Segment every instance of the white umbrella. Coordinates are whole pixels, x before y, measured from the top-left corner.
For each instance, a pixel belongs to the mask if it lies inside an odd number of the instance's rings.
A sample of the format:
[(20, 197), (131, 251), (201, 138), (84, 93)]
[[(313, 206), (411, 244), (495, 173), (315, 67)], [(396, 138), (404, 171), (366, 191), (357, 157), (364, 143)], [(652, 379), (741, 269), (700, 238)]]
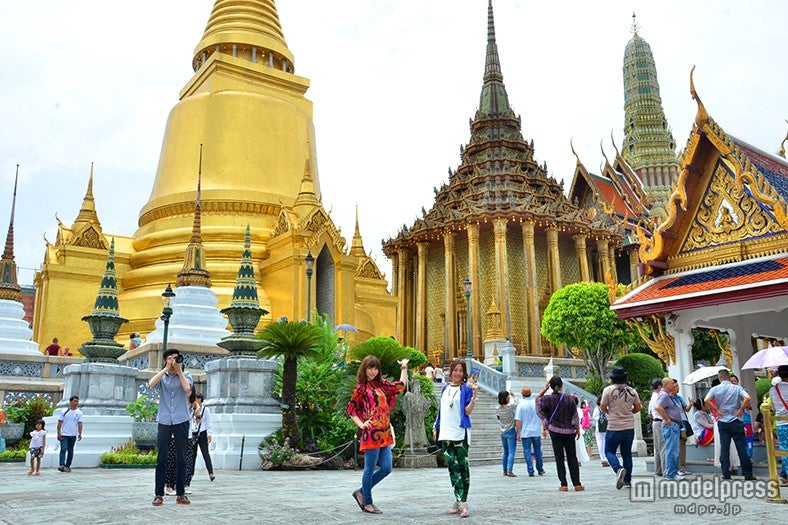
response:
[(780, 347), (768, 347), (755, 353), (742, 365), (741, 369), (757, 369), (766, 368), (775, 369), (781, 365), (788, 365), (788, 346), (782, 346)]
[(683, 379), (682, 383), (684, 384), (691, 385), (705, 379), (715, 376), (721, 370), (728, 370), (727, 366), (703, 366), (689, 374)]

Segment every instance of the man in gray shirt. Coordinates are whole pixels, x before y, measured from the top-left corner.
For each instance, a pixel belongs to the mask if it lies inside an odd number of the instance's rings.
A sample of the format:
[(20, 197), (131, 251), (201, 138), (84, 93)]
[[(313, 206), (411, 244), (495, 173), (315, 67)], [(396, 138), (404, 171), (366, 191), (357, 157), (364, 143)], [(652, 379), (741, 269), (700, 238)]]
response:
[(716, 409), (718, 413), (718, 431), (720, 442), (720, 461), (723, 479), (731, 479), (730, 462), (730, 449), (731, 439), (734, 442), (740, 462), (745, 480), (755, 480), (752, 471), (752, 463), (746, 452), (746, 437), (742, 417), (745, 407), (749, 405), (751, 397), (741, 386), (732, 384), (728, 370), (720, 370), (717, 375), (721, 383), (710, 390), (704, 400), (705, 405), (711, 410), (715, 409), (712, 399), (716, 404)]
[(190, 424), (189, 403), (189, 396), (193, 388), (192, 375), (182, 369), (183, 358), (176, 349), (168, 349), (164, 354), (165, 367), (149, 380), (148, 386), (159, 390), (160, 398), (157, 418), (158, 426), (157, 444), (158, 454), (155, 475), (155, 496), (152, 504), (157, 507), (163, 504), (164, 489), (167, 458), (171, 442), (171, 435), (175, 438), (176, 476), (176, 504), (191, 504), (185, 493), (185, 482), (187, 471), (186, 450)]
[(681, 427), (681, 413), (671, 396), (677, 394), (679, 390), (679, 384), (674, 378), (664, 378), (662, 384), (662, 390), (657, 397), (654, 408), (662, 421), (662, 433), (665, 446), (665, 478), (671, 480), (679, 479), (678, 471), (679, 459), (679, 443)]

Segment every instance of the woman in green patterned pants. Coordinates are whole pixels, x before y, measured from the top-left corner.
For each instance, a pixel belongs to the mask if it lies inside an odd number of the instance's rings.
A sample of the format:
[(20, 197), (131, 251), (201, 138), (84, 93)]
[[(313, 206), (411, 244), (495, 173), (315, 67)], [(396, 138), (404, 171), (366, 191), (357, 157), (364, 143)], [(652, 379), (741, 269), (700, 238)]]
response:
[(470, 483), (470, 474), (468, 460), (471, 422), (469, 417), (473, 410), (476, 401), (478, 385), (475, 381), (468, 381), (468, 375), (464, 361), (456, 360), (450, 365), (449, 379), (442, 389), (438, 414), (433, 431), (434, 439), (441, 441), (443, 451), (455, 497), (455, 504), (445, 512), (449, 514), (458, 514), (462, 517), (467, 517), (470, 511), (467, 501)]

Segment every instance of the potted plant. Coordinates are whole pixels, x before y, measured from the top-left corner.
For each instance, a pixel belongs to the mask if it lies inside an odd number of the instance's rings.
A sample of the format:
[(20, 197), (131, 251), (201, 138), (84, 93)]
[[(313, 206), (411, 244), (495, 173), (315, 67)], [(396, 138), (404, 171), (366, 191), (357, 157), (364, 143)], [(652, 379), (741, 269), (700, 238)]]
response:
[(28, 410), (27, 405), (24, 400), (17, 400), (6, 405), (4, 411), (6, 418), (5, 424), (0, 427), (0, 435), (5, 441), (6, 446), (15, 444), (23, 437), (24, 433), (25, 423), (28, 418)]
[(158, 411), (158, 402), (146, 396), (142, 395), (126, 406), (126, 410), (134, 420), (132, 427), (132, 437), (136, 445), (142, 450), (149, 450), (155, 447), (157, 438), (158, 428), (158, 423), (156, 423), (156, 418)]

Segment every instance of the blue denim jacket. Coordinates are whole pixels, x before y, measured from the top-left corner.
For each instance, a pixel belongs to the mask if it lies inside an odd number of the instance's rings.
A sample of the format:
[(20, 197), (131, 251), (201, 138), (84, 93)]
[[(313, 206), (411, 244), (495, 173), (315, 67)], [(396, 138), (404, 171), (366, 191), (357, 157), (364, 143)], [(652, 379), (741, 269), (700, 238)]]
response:
[[(472, 427), (470, 417), (465, 412), (464, 408), (468, 406), (472, 400), (474, 391), (466, 383), (462, 383), (460, 393), (463, 409), (461, 412), (460, 428), (465, 428), (467, 429)], [(440, 427), (440, 398), (439, 399), (439, 408), (437, 417), (434, 426), (434, 430), (438, 430)], [(448, 381), (442, 387), (440, 396), (441, 398), (444, 392), (449, 385)]]

